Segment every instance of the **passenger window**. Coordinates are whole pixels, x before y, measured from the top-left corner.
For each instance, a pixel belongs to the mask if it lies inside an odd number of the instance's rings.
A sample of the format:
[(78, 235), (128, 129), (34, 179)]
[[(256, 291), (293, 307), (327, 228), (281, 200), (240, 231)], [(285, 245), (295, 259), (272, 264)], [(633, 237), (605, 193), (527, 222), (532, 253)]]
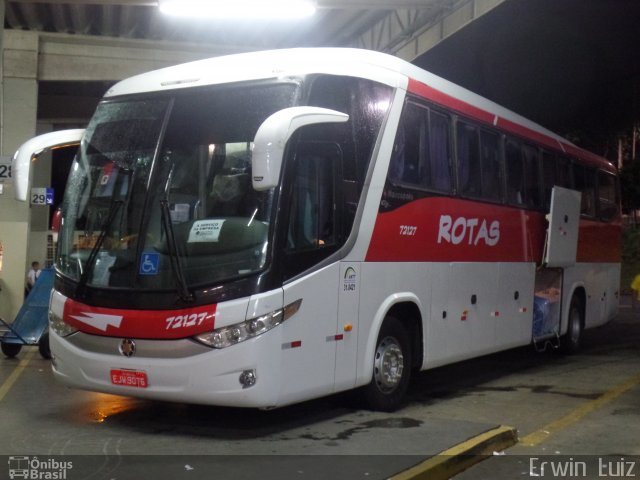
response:
[(549, 210), (551, 199), (551, 193), (554, 186), (559, 185), (558, 180), (558, 173), (556, 167), (556, 161), (555, 156), (551, 153), (543, 150), (542, 159), (543, 178), (544, 198), (544, 204), (545, 210)]
[(426, 145), (426, 118), (427, 110), (420, 108), (413, 104), (408, 103), (405, 107), (395, 140), (393, 156), (390, 168), (390, 176), (392, 180), (402, 183), (413, 185), (419, 185), (419, 162), (421, 149)]
[(480, 134), (481, 146), (482, 176), (482, 197), (489, 200), (498, 201), (502, 200), (502, 171), (500, 159), (499, 144), (499, 136), (494, 133), (482, 130)]
[(477, 127), (468, 124), (464, 122), (457, 122), (456, 130), (457, 136), (457, 161), (458, 185), (460, 192), (463, 196), (478, 197), (481, 195), (481, 181), (479, 141), (479, 133)]
[(505, 158), (507, 177), (507, 201), (512, 204), (522, 206), (541, 207), (541, 187), (539, 166), (538, 159), (538, 149), (529, 145), (523, 145), (512, 139), (508, 139), (505, 148)]
[(616, 217), (618, 212), (618, 200), (616, 184), (616, 180), (614, 176), (601, 171), (598, 174), (598, 214), (600, 219), (604, 221), (610, 221)]
[(389, 171), (390, 180), (402, 184), (446, 193), (451, 191), (451, 176), (449, 142), (449, 120), (446, 116), (413, 103), (407, 103), (398, 129)]
[(571, 165), (569, 161), (566, 157), (557, 157), (557, 185), (562, 187), (571, 189), (573, 186), (571, 171)]
[(428, 185), (435, 190), (443, 192), (451, 192), (451, 178), (450, 145), (449, 138), (450, 124), (449, 117), (431, 110), (430, 113), (430, 142), (429, 146), (430, 178)]
[(507, 140), (505, 148), (505, 161), (506, 171), (507, 193), (507, 202), (514, 205), (524, 205), (525, 201), (524, 188), (524, 176), (520, 144), (512, 140)]
[(542, 207), (541, 194), (541, 186), (539, 166), (538, 155), (538, 149), (529, 145), (523, 145), (524, 177), (526, 202), (529, 206), (536, 207)]
[(574, 188), (581, 192), (581, 214), (592, 217), (596, 217), (595, 186), (595, 175), (593, 170), (578, 164), (573, 164), (573, 172)]

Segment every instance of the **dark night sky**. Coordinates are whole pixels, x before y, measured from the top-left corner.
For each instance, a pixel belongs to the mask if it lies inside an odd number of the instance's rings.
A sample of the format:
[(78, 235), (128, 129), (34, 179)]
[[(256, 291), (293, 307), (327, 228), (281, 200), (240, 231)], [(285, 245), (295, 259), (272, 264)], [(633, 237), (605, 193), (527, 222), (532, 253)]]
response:
[(414, 63), (511, 109), (563, 135), (570, 135), (584, 147), (611, 158), (610, 138), (617, 132), (631, 128), (633, 120), (640, 120), (640, 0), (509, 0), (417, 59)]

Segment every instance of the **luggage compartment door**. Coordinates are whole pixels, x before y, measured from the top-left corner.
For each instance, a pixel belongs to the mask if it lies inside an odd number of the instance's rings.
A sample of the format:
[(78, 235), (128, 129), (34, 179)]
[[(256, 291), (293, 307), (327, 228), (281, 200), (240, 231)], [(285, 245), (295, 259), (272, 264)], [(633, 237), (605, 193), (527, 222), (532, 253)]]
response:
[(576, 259), (581, 202), (581, 193), (576, 191), (554, 186), (552, 191), (550, 212), (547, 218), (549, 223), (545, 245), (545, 252), (543, 261), (546, 267), (554, 268), (561, 267), (567, 267), (575, 265)]

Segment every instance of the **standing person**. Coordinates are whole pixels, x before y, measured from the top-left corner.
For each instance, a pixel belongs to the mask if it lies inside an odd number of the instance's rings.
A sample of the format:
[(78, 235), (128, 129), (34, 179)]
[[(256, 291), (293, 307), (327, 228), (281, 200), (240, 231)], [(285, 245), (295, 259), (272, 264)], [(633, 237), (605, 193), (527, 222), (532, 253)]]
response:
[(41, 272), (40, 265), (38, 261), (33, 261), (31, 265), (31, 269), (30, 269), (27, 274), (26, 291), (26, 295), (30, 292), (34, 285)]

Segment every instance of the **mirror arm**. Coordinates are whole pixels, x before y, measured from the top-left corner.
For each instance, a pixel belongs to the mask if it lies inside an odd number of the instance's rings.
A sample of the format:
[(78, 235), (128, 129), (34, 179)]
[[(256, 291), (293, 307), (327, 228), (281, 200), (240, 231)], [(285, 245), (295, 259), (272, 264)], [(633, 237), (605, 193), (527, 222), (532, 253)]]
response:
[(21, 201), (26, 201), (29, 189), (31, 164), (37, 157), (47, 150), (80, 144), (84, 129), (72, 129), (70, 130), (56, 131), (37, 136), (28, 140), (21, 145), (14, 155), (12, 161), (12, 174), (14, 177), (15, 199)]
[(301, 106), (287, 108), (274, 113), (261, 124), (254, 138), (254, 147), (252, 155), (252, 180), (253, 188), (257, 191), (265, 191), (278, 185), (284, 152), (287, 142), (298, 129), (307, 125), (330, 123), (344, 123), (350, 118), (347, 114), (333, 110), (317, 107)]

